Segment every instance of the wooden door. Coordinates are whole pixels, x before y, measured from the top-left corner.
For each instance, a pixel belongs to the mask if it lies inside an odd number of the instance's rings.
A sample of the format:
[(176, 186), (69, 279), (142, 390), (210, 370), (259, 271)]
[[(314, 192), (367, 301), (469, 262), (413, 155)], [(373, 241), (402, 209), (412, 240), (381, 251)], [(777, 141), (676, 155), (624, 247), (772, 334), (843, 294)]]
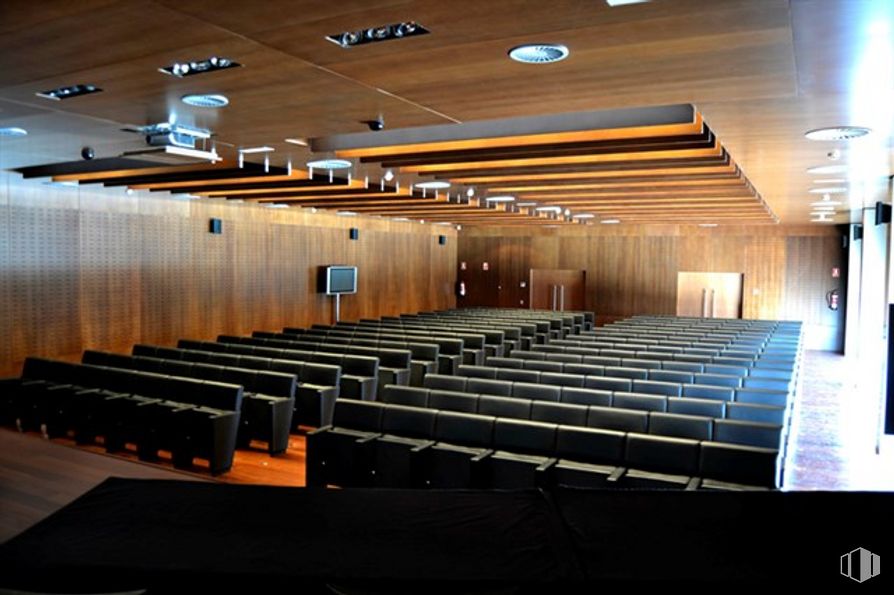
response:
[(585, 310), (586, 271), (573, 269), (531, 269), (529, 286), (530, 290), (529, 304), (531, 309), (564, 310)]
[(713, 318), (741, 318), (743, 277), (740, 273), (679, 272), (677, 290), (677, 316), (683, 316)]

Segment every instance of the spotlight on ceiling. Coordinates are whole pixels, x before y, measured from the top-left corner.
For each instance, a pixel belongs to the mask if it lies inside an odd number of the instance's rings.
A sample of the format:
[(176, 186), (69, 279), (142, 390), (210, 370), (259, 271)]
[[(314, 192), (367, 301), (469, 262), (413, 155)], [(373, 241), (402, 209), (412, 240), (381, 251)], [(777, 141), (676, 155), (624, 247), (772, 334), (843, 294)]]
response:
[(76, 84), (78, 85), (67, 86), (36, 93), (37, 96), (47, 99), (56, 100), (62, 100), (94, 93), (101, 92), (103, 89), (90, 84)]
[(708, 228), (713, 228), (718, 226), (718, 224), (716, 223), (701, 223), (700, 222), (699, 227)]
[(204, 60), (185, 62), (179, 62), (160, 68), (159, 71), (173, 76), (182, 77), (221, 70), (240, 66), (242, 65), (227, 58), (213, 56)]
[(651, 0), (606, 0), (606, 2), (610, 7), (614, 7), (634, 4), (645, 3)]
[(605, 224), (619, 224), (621, 220), (617, 219), (605, 219), (600, 222), (600, 223)]
[(360, 30), (348, 31), (327, 36), (326, 39), (344, 48), (348, 48), (363, 44), (410, 37), (430, 33), (427, 29), (415, 21), (406, 21), (400, 23), (376, 26)]
[(591, 219), (595, 218), (595, 214), (589, 213), (578, 213), (580, 214), (576, 214), (572, 217), (575, 219)]
[(504, 196), (497, 196), (487, 197), (485, 200), (490, 203), (506, 203), (515, 201), (515, 197), (506, 195)]
[(472, 198), (475, 194), (475, 189), (471, 187), (467, 189), (466, 194), (467, 197)]
[(844, 187), (818, 187), (809, 189), (808, 192), (814, 194), (838, 194), (847, 193), (848, 189)]
[(284, 142), (300, 146), (308, 146), (308, 140), (301, 138), (285, 138)]
[(513, 48), (509, 50), (508, 54), (510, 58), (521, 63), (534, 64), (544, 64), (557, 62), (563, 60), (569, 55), (569, 51), (566, 46), (558, 44), (525, 44)]
[(562, 207), (558, 206), (539, 206), (541, 207), (536, 207), (536, 211), (545, 212), (549, 212), (562, 213)]
[(805, 133), (805, 137), (811, 140), (820, 141), (836, 141), (849, 140), (862, 137), (872, 133), (870, 128), (855, 126), (838, 126), (836, 127), (829, 127), (810, 130)]
[(22, 137), (27, 136), (28, 132), (24, 129), (19, 127), (2, 127), (0, 130), (0, 137)]
[(385, 173), (383, 177), (384, 177), (385, 181), (389, 182), (393, 180), (395, 176), (393, 171), (389, 169)]
[(275, 151), (274, 147), (264, 146), (258, 146), (256, 147), (252, 147), (240, 148), (239, 152), (243, 154), (266, 153)]
[(219, 108), (227, 106), (230, 102), (226, 96), (219, 94), (187, 94), (182, 97), (181, 100), (184, 104), (195, 107), (208, 108)]
[(522, 207), (533, 207), (537, 206), (538, 202), (520, 202), (515, 206)]
[(324, 159), (320, 160), (316, 160), (307, 162), (307, 167), (316, 169), (329, 170), (346, 169), (352, 167), (352, 162), (344, 159)]

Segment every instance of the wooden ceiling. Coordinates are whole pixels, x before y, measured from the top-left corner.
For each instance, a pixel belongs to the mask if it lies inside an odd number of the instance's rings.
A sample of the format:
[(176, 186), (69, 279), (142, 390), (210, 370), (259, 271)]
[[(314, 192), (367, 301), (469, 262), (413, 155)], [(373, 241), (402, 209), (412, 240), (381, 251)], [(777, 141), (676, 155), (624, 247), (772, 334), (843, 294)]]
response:
[[(257, 3), (224, 3), (208, 0), (4, 0), (0, 10), (0, 126), (23, 126), (31, 133), (24, 139), (0, 139), (0, 167), (9, 168), (76, 159), (81, 145), (92, 145), (103, 159), (143, 145), (140, 138), (119, 128), (170, 119), (210, 128), (225, 160), (195, 180), (173, 180), (164, 173), (140, 176), (134, 187), (265, 201), (292, 200), (294, 204), (436, 220), (449, 211), (450, 221), (477, 221), (483, 210), (476, 202), (488, 194), (513, 194), (518, 200), (637, 221), (723, 221), (723, 214), (789, 223), (806, 223), (815, 179), (806, 168), (830, 163), (825, 154), (839, 148), (849, 183), (848, 205), (833, 220), (850, 221), (858, 208), (879, 198), (891, 169), (892, 72), (894, 3), (884, 0), (661, 0), (611, 9), (603, 0), (557, 0), (537, 3), (519, 0), (347, 0), (337, 3), (273, 0)], [(366, 131), (363, 121), (382, 115), (389, 130), (495, 119), (673, 104), (693, 104), (707, 126), (687, 135), (547, 143), (512, 138), (512, 146), (482, 142), (454, 148), (420, 141), (411, 153), (378, 152), (351, 157), (358, 163), (350, 184), (333, 191), (326, 176), (296, 168), (287, 176), (286, 163), (304, 164), (310, 149), (283, 142), (288, 137), (321, 138)], [(433, 31), (429, 35), (344, 49), (323, 39), (331, 33), (414, 19)], [(564, 43), (572, 52), (564, 62), (543, 66), (516, 64), (506, 57), (508, 48), (530, 41)], [(222, 54), (245, 67), (180, 79), (158, 73), (159, 66)], [(802, 137), (808, 129), (841, 124), (868, 125), (877, 131), (866, 141), (818, 144)], [(235, 148), (262, 144), (274, 146), (270, 170), (257, 176), (233, 171)], [(446, 178), (459, 190), (474, 186), (478, 198), (451, 202), (409, 190), (409, 182)], [(77, 83), (97, 84), (104, 92), (59, 102), (37, 98), (34, 92)], [(182, 94), (214, 91), (229, 96), (230, 106), (221, 110), (190, 108), (179, 102)], [(557, 223), (504, 205), (486, 212), (492, 222)], [(395, 169), (400, 186), (379, 181), (386, 168)]]

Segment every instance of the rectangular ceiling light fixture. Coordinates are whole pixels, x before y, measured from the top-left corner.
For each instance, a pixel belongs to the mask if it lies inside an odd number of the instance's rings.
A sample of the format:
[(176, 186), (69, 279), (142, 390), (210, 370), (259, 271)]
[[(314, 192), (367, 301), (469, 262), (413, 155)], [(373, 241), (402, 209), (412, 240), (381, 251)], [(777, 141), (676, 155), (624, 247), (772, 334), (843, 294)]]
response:
[(344, 48), (348, 48), (368, 43), (428, 34), (429, 30), (413, 20), (394, 24), (378, 26), (360, 30), (348, 31), (327, 36), (326, 39)]
[(236, 67), (240, 67), (240, 64), (227, 58), (213, 56), (204, 60), (185, 62), (179, 62), (160, 68), (159, 71), (173, 76), (182, 77)]
[(37, 96), (53, 100), (61, 100), (103, 91), (102, 89), (90, 84), (76, 84), (78, 85), (67, 86), (36, 93)]
[(651, 0), (606, 0), (606, 2), (609, 6), (613, 7), (634, 4), (649, 2)]

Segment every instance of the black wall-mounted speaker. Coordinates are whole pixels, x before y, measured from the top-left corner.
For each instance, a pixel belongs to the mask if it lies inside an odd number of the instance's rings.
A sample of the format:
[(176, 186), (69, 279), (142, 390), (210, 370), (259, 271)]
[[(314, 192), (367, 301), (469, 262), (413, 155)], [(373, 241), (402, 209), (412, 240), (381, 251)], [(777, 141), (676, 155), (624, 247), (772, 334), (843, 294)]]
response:
[(222, 234), (222, 219), (212, 218), (209, 222), (209, 232), (213, 234)]
[(877, 202), (875, 209), (875, 224), (880, 225), (890, 223), (892, 218), (892, 209), (891, 205), (880, 202)]
[(447, 237), (443, 235), (439, 235), (438, 237), (438, 241), (439, 245), (446, 245), (447, 243)]
[(359, 238), (359, 229), (357, 228), (350, 228), (349, 231), (349, 236), (350, 240), (358, 240)]
[(852, 239), (854, 241), (858, 241), (863, 239), (863, 226), (858, 224), (853, 226), (853, 230)]

